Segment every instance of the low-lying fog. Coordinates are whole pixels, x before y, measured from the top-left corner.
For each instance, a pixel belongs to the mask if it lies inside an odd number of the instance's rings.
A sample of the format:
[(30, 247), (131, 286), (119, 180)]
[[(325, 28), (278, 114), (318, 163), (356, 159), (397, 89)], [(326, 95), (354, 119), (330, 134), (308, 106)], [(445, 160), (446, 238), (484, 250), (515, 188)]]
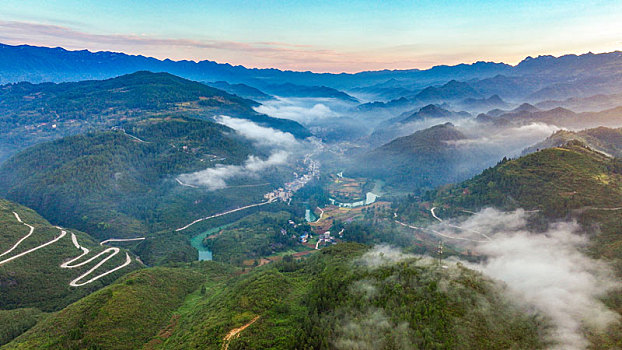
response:
[[(534, 232), (528, 228), (527, 219), (532, 214), (521, 209), (511, 212), (502, 212), (489, 208), (476, 213), (464, 221), (446, 220), (439, 224), (431, 226), (428, 232), (446, 235), (437, 237), (448, 243), (465, 247), (486, 258), (479, 265), (452, 258), (444, 261), (444, 264), (461, 263), (498, 281), (504, 286), (505, 296), (511, 301), (523, 306), (526, 312), (545, 315), (554, 328), (548, 335), (557, 344), (553, 349), (586, 349), (589, 343), (585, 334), (594, 331), (604, 331), (615, 322), (620, 322), (620, 316), (604, 304), (601, 298), (608, 293), (622, 288), (611, 267), (604, 261), (589, 257), (585, 252), (589, 241), (585, 230), (575, 222), (552, 222), (545, 232)], [(365, 256), (366, 263), (372, 266), (394, 263), (409, 257), (399, 250), (385, 246), (379, 246)]]

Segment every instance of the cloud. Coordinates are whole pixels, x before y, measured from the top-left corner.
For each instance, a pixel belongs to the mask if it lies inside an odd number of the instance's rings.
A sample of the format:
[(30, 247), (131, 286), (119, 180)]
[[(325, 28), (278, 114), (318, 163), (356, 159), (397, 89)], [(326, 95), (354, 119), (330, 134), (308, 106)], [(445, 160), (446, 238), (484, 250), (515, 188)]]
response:
[(14, 21), (0, 21), (1, 35), (2, 40), (32, 40), (34, 36), (38, 39), (54, 39), (54, 45), (58, 45), (58, 40), (62, 39), (71, 46), (80, 45), (87, 45), (91, 47), (103, 44), (125, 47), (182, 47), (198, 49), (206, 49), (241, 52), (262, 56), (272, 57), (276, 55), (283, 55), (291, 59), (295, 59), (295, 55), (311, 54), (316, 55), (336, 55), (336, 53), (330, 50), (315, 49), (308, 45), (302, 45), (278, 42), (270, 42), (266, 41), (256, 42), (231, 41), (207, 39), (201, 40), (170, 38), (162, 38), (144, 35), (126, 34), (94, 34), (76, 30), (66, 26)]
[(242, 165), (225, 165), (219, 164), (214, 167), (192, 173), (179, 175), (176, 179), (183, 185), (204, 187), (210, 190), (222, 189), (227, 187), (227, 181), (236, 177), (251, 177), (271, 167), (286, 164), (293, 152), (301, 146), (292, 134), (267, 127), (263, 127), (251, 121), (244, 119), (234, 118), (227, 116), (219, 116), (214, 119), (219, 123), (231, 128), (244, 137), (254, 142), (257, 145), (271, 148), (271, 155), (266, 159), (262, 159), (254, 155), (250, 155)]
[(583, 251), (588, 242), (587, 236), (580, 234), (581, 228), (576, 222), (563, 222), (552, 224), (546, 232), (532, 233), (526, 227), (528, 213), (521, 210), (505, 213), (492, 209), (486, 209), (473, 216), (459, 226), (485, 233), (492, 237), (491, 241), (476, 243), (476, 251), (487, 256), (486, 261), (478, 265), (469, 265), (491, 277), (504, 282), (508, 288), (508, 294), (511, 299), (540, 311), (549, 317), (555, 326), (554, 337), (559, 349), (585, 349), (589, 344), (583, 332), (584, 327), (603, 331), (610, 323), (618, 321), (619, 316), (603, 304), (599, 298), (610, 291), (621, 287), (610, 268), (602, 261), (586, 256)]
[(198, 61), (206, 59), (233, 64), (241, 64), (247, 67), (288, 69), (300, 71), (333, 72), (353, 72), (372, 69), (382, 69), (398, 65), (405, 69), (418, 65), (418, 61), (409, 59), (399, 60), (381, 56), (384, 50), (376, 50), (374, 59), (369, 51), (345, 52), (311, 45), (269, 41), (253, 41), (218, 40), (209, 38), (195, 39), (158, 37), (149, 35), (127, 34), (96, 34), (78, 30), (69, 26), (74, 24), (66, 22), (62, 25), (45, 24), (22, 21), (12, 21), (0, 20), (0, 41), (6, 44), (18, 45), (23, 44), (55, 47), (60, 46), (70, 50), (121, 51), (128, 53), (150, 56), (162, 59), (185, 60), (189, 59)]
[(258, 113), (266, 114), (273, 117), (294, 120), (305, 124), (309, 124), (323, 119), (340, 117), (341, 114), (330, 108), (337, 103), (331, 99), (309, 98), (278, 98), (278, 99), (265, 102), (264, 104), (254, 108)]
[(342, 350), (369, 350), (382, 349), (387, 347), (387, 337), (401, 349), (413, 349), (415, 348), (411, 341), (412, 331), (406, 322), (398, 324), (393, 323), (383, 309), (373, 308), (369, 309), (357, 314), (349, 314), (344, 316), (338, 323), (336, 334), (337, 338), (334, 343), (334, 348)]
[(523, 149), (544, 139), (560, 129), (558, 126), (541, 123), (535, 123), (514, 127), (499, 129), (482, 127), (481, 124), (470, 121), (465, 121), (462, 123), (458, 123), (458, 127), (470, 138), (461, 140), (449, 141), (446, 143), (467, 149), (472, 148), (484, 148), (494, 150), (507, 156), (511, 156), (518, 155)]
[(289, 156), (289, 153), (281, 150), (271, 154), (267, 159), (263, 160), (255, 156), (250, 155), (243, 165), (218, 165), (215, 167), (192, 173), (179, 175), (178, 180), (185, 184), (189, 185), (205, 187), (210, 190), (222, 189), (227, 187), (227, 180), (240, 176), (254, 176), (258, 173), (270, 167), (285, 164)]
[(355, 263), (361, 264), (370, 268), (376, 268), (389, 265), (392, 265), (398, 262), (409, 259), (416, 256), (409, 254), (404, 254), (400, 249), (386, 245), (375, 245), (374, 248), (368, 251), (359, 258)]
[(290, 133), (284, 132), (271, 128), (261, 126), (249, 120), (237, 118), (233, 118), (226, 116), (215, 117), (217, 122), (233, 129), (243, 136), (263, 146), (270, 146), (287, 148), (297, 146), (298, 143), (294, 136)]

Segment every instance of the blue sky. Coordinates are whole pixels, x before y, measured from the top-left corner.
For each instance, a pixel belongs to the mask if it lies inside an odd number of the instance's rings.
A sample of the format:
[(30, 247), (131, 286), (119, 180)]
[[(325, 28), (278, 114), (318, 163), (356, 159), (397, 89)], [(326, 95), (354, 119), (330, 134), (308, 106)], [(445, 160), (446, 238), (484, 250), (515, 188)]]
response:
[(162, 58), (199, 60), (206, 59), (254, 67), (274, 67), (286, 69), (339, 72), (384, 69), (426, 68), (438, 64), (452, 64), (482, 60), (516, 63), (528, 55), (603, 52), (622, 49), (622, 1), (455, 1), (451, 0), (375, 1), (276, 1), (272, 0), (174, 1), (151, 0), (147, 1), (90, 0), (68, 1), (4, 0), (0, 5), (0, 42), (10, 44), (27, 44), (64, 47), (70, 49), (111, 50)]

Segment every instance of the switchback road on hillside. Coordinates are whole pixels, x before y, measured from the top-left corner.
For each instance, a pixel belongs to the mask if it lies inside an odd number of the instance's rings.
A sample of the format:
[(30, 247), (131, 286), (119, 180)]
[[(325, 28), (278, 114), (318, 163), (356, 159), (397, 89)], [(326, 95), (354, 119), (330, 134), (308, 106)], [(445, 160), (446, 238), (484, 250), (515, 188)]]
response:
[[(0, 261), (0, 265), (2, 265), (40, 249), (56, 242), (65, 236), (67, 232), (60, 227), (56, 226), (61, 232), (59, 236), (45, 243), (33, 248), (13, 256), (4, 260)], [(15, 249), (26, 239), (34, 232), (34, 227), (28, 224), (22, 222), (21, 218), (19, 216), (15, 211), (13, 213), (18, 221), (26, 226), (30, 229), (28, 234), (22, 238), (11, 248), (0, 256), (2, 256), (9, 253)]]
[(13, 212), (14, 215), (19, 223), (21, 223), (26, 226), (29, 227), (29, 233), (27, 234), (23, 237), (13, 246), (9, 249), (1, 254), (0, 253), (0, 257), (1, 257), (11, 252), (15, 249), (26, 239), (30, 236), (31, 236), (34, 231), (34, 227), (28, 224), (22, 222), (21, 218), (19, 216), (16, 212)]
[[(103, 259), (89, 270), (70, 282), (69, 285), (73, 287), (80, 287), (91, 283), (103, 277), (121, 269), (129, 265), (132, 261), (130, 256), (126, 251), (126, 259), (124, 263), (110, 270), (95, 276), (84, 282), (78, 282), (90, 275), (98, 269), (105, 263), (120, 252), (119, 248), (113, 247), (106, 249), (87, 260), (80, 263), (73, 264), (91, 252), (90, 250), (80, 245), (74, 233), (71, 233), (72, 244), (78, 249), (82, 250), (82, 254), (68, 261), (61, 264), (60, 267), (71, 269), (81, 267), (90, 263), (103, 255), (110, 254)], [(6, 259), (0, 261), (0, 265), (4, 264), (29, 254), (54, 243), (66, 236), (67, 232), (59, 226), (54, 226), (62, 232), (59, 236), (47, 242)], [(0, 256), (3, 256), (15, 250), (21, 243), (32, 235), (34, 231), (34, 226), (24, 223), (16, 212), (13, 212), (18, 222), (22, 223), (29, 228), (29, 232), (7, 251), (3, 252)], [(101, 242), (100, 246), (109, 242), (134, 241), (146, 239), (143, 237), (139, 238), (127, 239), (111, 239)]]
[[(81, 267), (97, 259), (102, 255), (109, 254), (108, 256), (103, 259), (98, 263), (86, 272), (70, 282), (70, 286), (77, 287), (86, 285), (127, 266), (131, 263), (131, 258), (127, 252), (126, 255), (126, 261), (122, 264), (110, 270), (95, 276), (84, 282), (79, 282), (94, 272), (105, 263), (121, 252), (119, 248), (113, 247), (104, 250), (92, 257), (80, 263), (72, 264), (90, 253), (89, 249), (80, 245), (75, 234), (71, 233), (71, 238), (75, 247), (82, 250), (82, 254), (60, 265), (61, 268), (67, 268), (71, 269)], [(100, 242), (102, 246), (107, 243), (112, 242), (121, 242), (145, 240), (144, 236), (139, 238), (125, 239), (110, 239)]]

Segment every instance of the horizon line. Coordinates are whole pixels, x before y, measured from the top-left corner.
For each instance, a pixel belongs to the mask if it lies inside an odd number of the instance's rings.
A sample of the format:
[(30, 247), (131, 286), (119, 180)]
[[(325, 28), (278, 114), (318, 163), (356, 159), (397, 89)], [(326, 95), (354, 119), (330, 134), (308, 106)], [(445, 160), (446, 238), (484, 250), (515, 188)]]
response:
[(174, 62), (191, 62), (197, 64), (204, 62), (210, 62), (221, 65), (227, 65), (233, 67), (240, 67), (251, 70), (276, 70), (284, 72), (321, 74), (338, 75), (354, 75), (364, 73), (390, 71), (394, 72), (405, 71), (425, 71), (440, 67), (454, 67), (462, 65), (474, 65), (479, 63), (496, 64), (502, 64), (512, 67), (516, 67), (521, 63), (529, 59), (535, 59), (543, 57), (552, 57), (556, 59), (567, 56), (577, 56), (609, 54), (618, 53), (622, 53), (622, 51), (618, 50), (599, 52), (590, 51), (581, 53), (567, 53), (557, 56), (550, 54), (540, 54), (536, 56), (527, 55), (516, 64), (512, 64), (500, 61), (494, 61), (480, 60), (469, 62), (463, 62), (456, 64), (438, 64), (425, 68), (418, 68), (396, 69), (387, 68), (375, 70), (364, 70), (353, 72), (329, 72), (325, 71), (299, 70), (284, 69), (275, 67), (262, 68), (256, 67), (250, 67), (240, 64), (238, 65), (227, 62), (220, 62), (208, 59), (197, 60), (191, 59), (185, 59), (175, 60), (167, 57), (163, 58), (152, 56), (148, 56), (141, 54), (134, 54), (121, 51), (101, 50), (94, 51), (87, 48), (81, 49), (70, 49), (60, 46), (46, 46), (34, 45), (26, 43), (18, 44), (8, 44), (0, 42), (1, 46), (18, 47), (23, 46), (48, 49), (60, 49), (69, 52), (78, 52), (85, 51), (92, 54), (103, 53), (108, 53), (121, 54), (132, 57), (140, 57), (156, 59), (161, 62), (169, 61)]

